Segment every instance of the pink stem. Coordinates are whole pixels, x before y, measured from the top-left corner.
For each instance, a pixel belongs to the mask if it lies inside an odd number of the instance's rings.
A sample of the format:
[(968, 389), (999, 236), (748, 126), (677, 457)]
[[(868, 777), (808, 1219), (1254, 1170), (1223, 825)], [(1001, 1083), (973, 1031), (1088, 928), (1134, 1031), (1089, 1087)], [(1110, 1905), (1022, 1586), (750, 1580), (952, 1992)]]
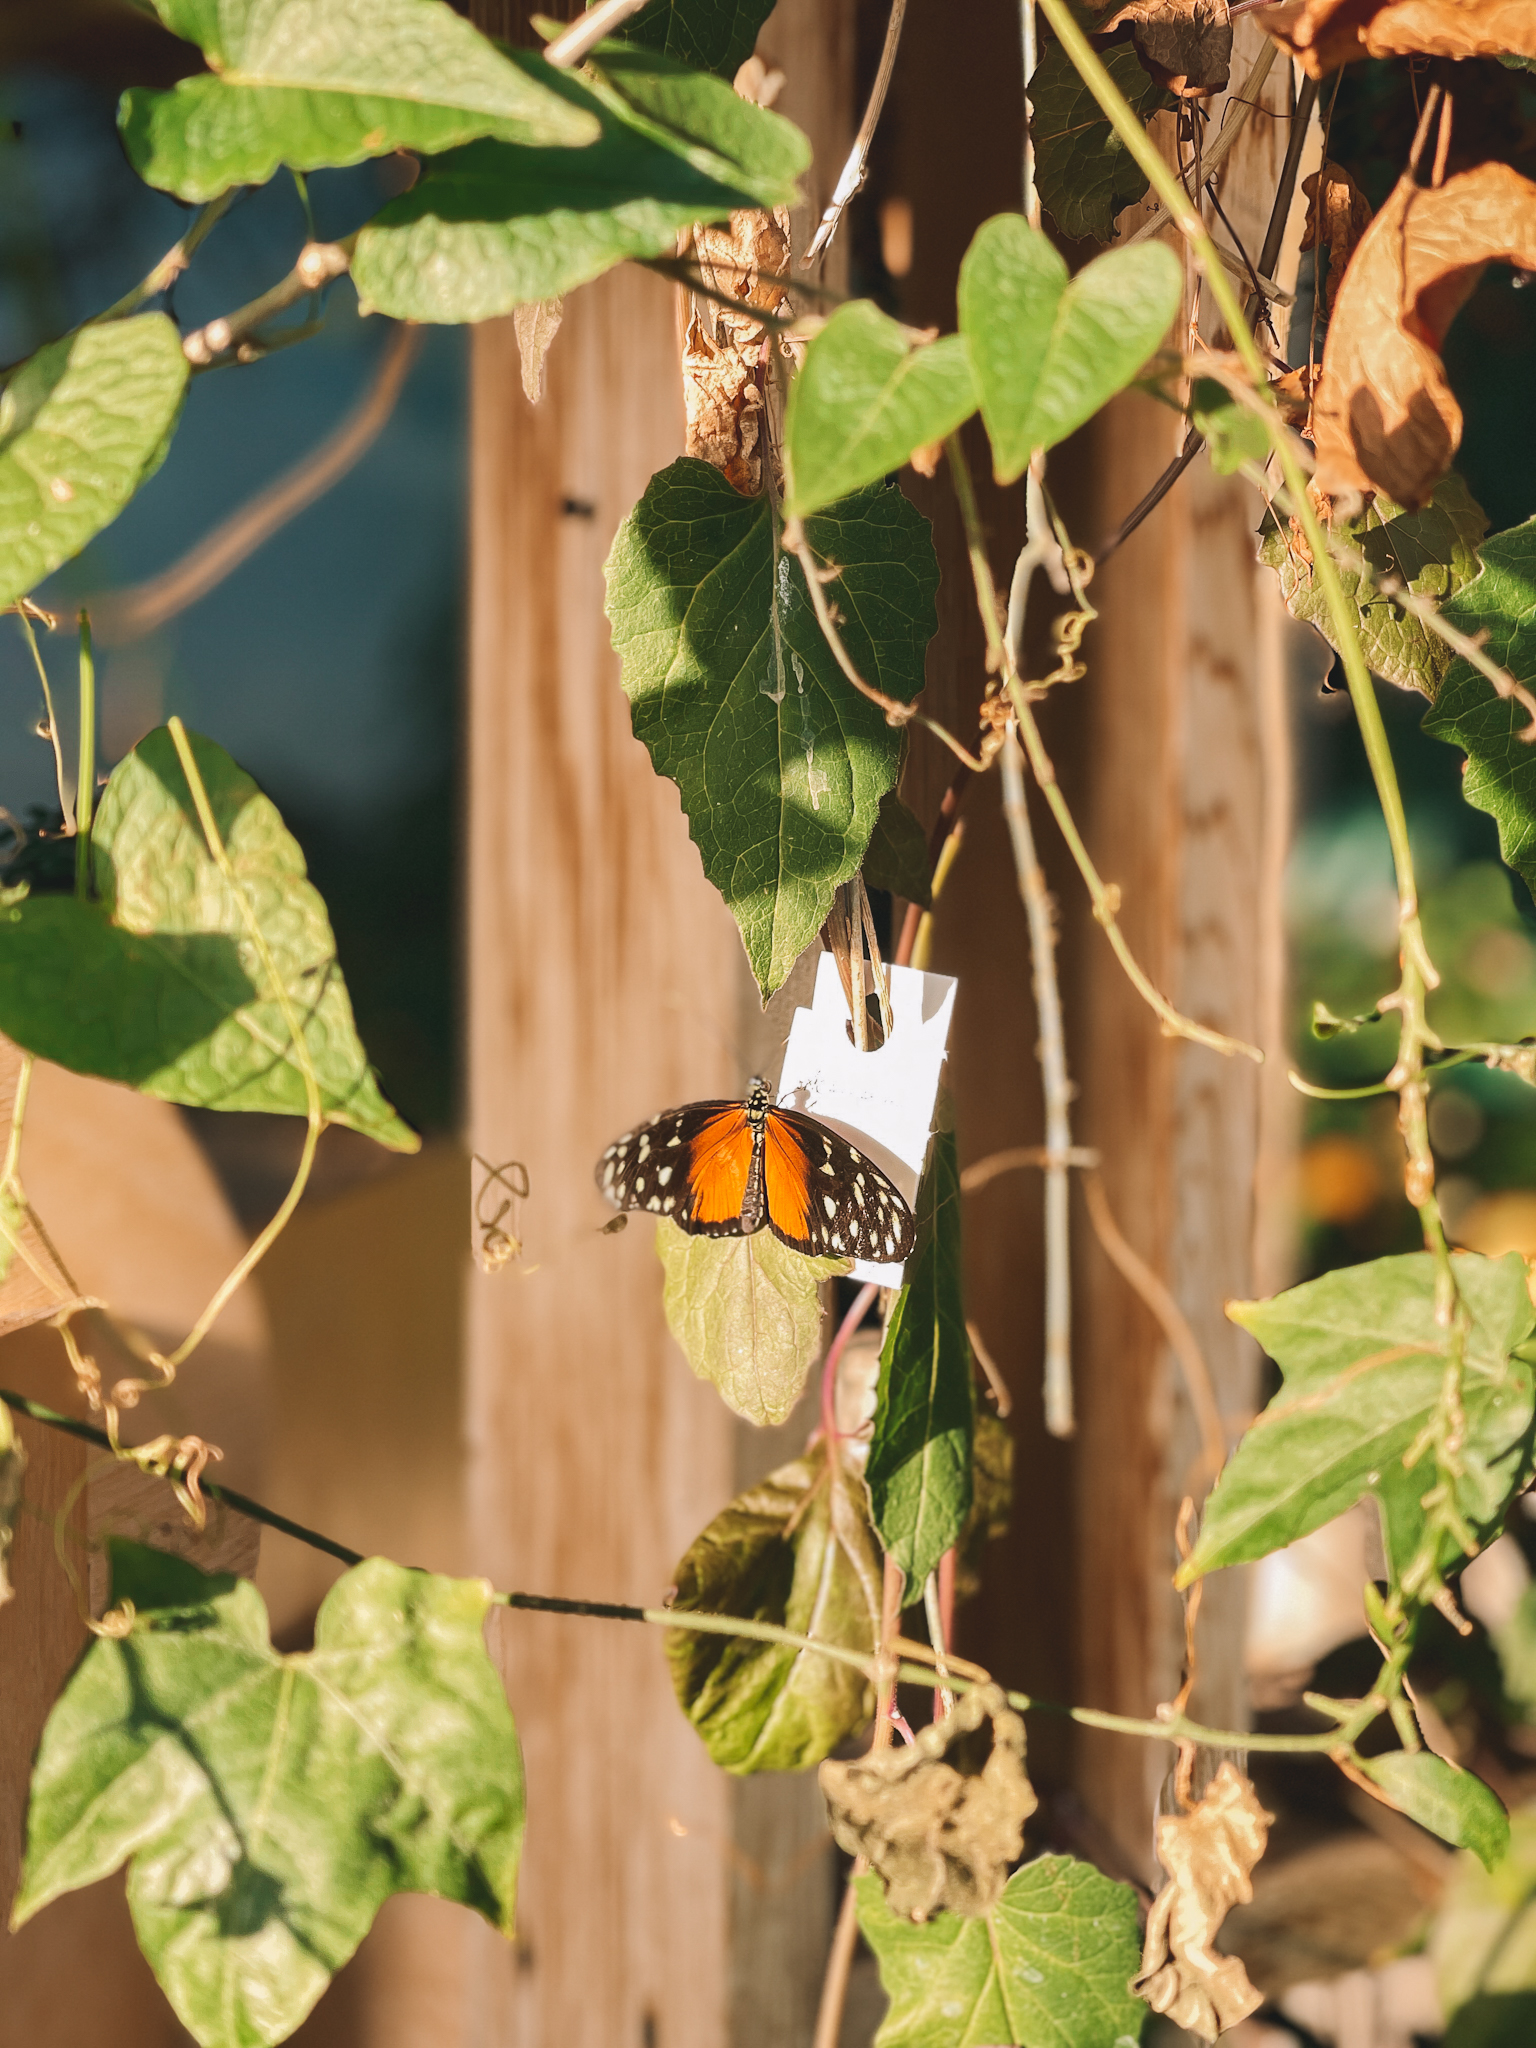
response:
[(862, 1322), (879, 1290), (876, 1283), (868, 1283), (861, 1289), (848, 1310), (828, 1350), (823, 1369), (820, 1400), (822, 1432), (830, 1450), (840, 1437), (836, 1425), (835, 1400), (837, 1375), (840, 1361), (850, 1339)]

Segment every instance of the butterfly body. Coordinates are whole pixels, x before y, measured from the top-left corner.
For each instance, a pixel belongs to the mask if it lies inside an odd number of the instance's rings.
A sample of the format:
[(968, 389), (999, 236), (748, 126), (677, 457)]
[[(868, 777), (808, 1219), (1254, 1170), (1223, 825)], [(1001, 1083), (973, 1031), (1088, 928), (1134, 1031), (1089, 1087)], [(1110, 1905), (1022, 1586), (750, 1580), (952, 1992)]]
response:
[(913, 1215), (900, 1190), (874, 1162), (838, 1134), (805, 1114), (775, 1106), (766, 1082), (755, 1078), (745, 1101), (708, 1100), (665, 1112), (616, 1141), (604, 1154), (595, 1173), (600, 1189), (621, 1209), (641, 1209), (671, 1218), (686, 1233), (717, 1237), (750, 1236), (765, 1226), (791, 1249), (812, 1256), (846, 1256), (886, 1263), (900, 1263), (912, 1249)]

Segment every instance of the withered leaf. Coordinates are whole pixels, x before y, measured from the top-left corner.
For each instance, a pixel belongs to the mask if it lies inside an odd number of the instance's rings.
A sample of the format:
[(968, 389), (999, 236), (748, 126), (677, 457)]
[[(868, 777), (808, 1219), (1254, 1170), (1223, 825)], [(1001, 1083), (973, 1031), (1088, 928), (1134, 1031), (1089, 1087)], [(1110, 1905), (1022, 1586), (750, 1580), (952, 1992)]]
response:
[(1229, 1760), (1223, 1762), (1201, 1800), (1190, 1811), (1165, 1817), (1156, 1824), (1157, 1856), (1168, 1876), (1148, 1915), (1141, 1972), (1132, 1985), (1153, 2009), (1208, 2043), (1256, 2010), (1262, 2002), (1239, 1957), (1219, 1955), (1213, 1939), (1232, 1906), (1253, 1900), (1251, 1871), (1263, 1853), (1272, 1816), (1263, 1811), (1249, 1782)]
[(519, 352), (522, 388), (530, 404), (539, 405), (544, 394), (546, 357), (563, 318), (563, 298), (549, 299), (518, 304), (513, 313), (514, 334)]
[(1108, 33), (1130, 22), (1135, 49), (1149, 75), (1181, 99), (1203, 98), (1223, 91), (1228, 87), (1233, 36), (1227, 0), (1131, 0), (1100, 25), (1099, 33)]
[(1440, 353), (1447, 330), (1491, 260), (1536, 269), (1536, 186), (1505, 164), (1488, 162), (1428, 190), (1403, 177), (1355, 250), (1335, 302), (1313, 406), (1319, 492), (1381, 491), (1409, 510), (1423, 506), (1450, 465), (1461, 438), (1462, 414), (1446, 376)]
[[(700, 1533), (677, 1569), (674, 1609), (739, 1615), (869, 1655), (880, 1629), (881, 1570), (867, 1516), (862, 1480), (821, 1443), (739, 1495)], [(810, 1651), (772, 1643), (679, 1629), (667, 1633), (666, 1651), (676, 1696), (717, 1764), (735, 1773), (808, 1768), (864, 1723), (873, 1712), (873, 1689), (861, 1670)]]
[(1301, 243), (1302, 250), (1320, 250), (1326, 254), (1324, 311), (1331, 315), (1348, 262), (1370, 224), (1373, 215), (1367, 199), (1347, 169), (1330, 160), (1302, 181), (1302, 189), (1309, 202)]
[(756, 495), (762, 487), (760, 442), (764, 401), (763, 370), (770, 333), (753, 315), (757, 312), (777, 313), (788, 297), (783, 280), (790, 258), (789, 215), (783, 207), (774, 210), (741, 209), (723, 226), (695, 226), (691, 249), (704, 283), (723, 296), (741, 301), (741, 313), (702, 297), (692, 299), (682, 358), (687, 429), (686, 453), (716, 466), (743, 495)]
[(1286, 0), (1261, 11), (1257, 18), (1280, 46), (1298, 59), (1312, 78), (1320, 78), (1353, 59), (1421, 54), (1457, 59), (1511, 54), (1536, 57), (1536, 11), (1527, 0)]
[(1023, 1851), (1023, 1824), (1038, 1802), (1025, 1772), (1025, 1726), (998, 1688), (984, 1685), (963, 1695), (947, 1718), (921, 1730), (913, 1744), (899, 1751), (887, 1750), (848, 1762), (824, 1761), (818, 1774), (834, 1837), (849, 1854), (865, 1856), (884, 1883), (892, 1911), (920, 1924), (941, 1908), (974, 1917), (989, 1913), (1002, 1895), (1009, 1867)]

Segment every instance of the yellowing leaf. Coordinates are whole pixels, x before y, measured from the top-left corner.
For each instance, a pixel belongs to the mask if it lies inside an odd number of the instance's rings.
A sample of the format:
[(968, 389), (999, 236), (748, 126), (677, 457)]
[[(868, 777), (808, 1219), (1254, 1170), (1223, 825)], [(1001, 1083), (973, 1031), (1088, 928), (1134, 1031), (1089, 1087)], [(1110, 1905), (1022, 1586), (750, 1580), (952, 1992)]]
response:
[(819, 1355), (822, 1309), (819, 1287), (826, 1280), (849, 1269), (849, 1260), (807, 1258), (788, 1249), (766, 1228), (746, 1237), (716, 1238), (687, 1234), (666, 1217), (657, 1219), (657, 1250), (666, 1276), (663, 1300), (669, 1326), (696, 1376), (714, 1384), (729, 1407), (760, 1427), (781, 1424), (795, 1407), (809, 1370)]

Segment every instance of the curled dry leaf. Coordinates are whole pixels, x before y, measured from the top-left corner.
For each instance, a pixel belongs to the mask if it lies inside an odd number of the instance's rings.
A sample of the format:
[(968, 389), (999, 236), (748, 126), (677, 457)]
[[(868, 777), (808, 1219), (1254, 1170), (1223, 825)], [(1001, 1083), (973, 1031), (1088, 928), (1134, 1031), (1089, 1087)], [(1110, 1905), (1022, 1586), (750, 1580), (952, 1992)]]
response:
[(513, 311), (513, 325), (520, 358), (522, 388), (529, 403), (536, 405), (543, 399), (545, 383), (545, 359), (563, 318), (563, 298), (520, 303)]
[(1301, 182), (1309, 204), (1301, 242), (1302, 249), (1326, 251), (1324, 311), (1331, 315), (1348, 262), (1369, 226), (1373, 215), (1367, 199), (1348, 171), (1331, 160)]
[(891, 1910), (920, 1924), (941, 1908), (972, 1917), (989, 1913), (1001, 1897), (1009, 1867), (1023, 1851), (1023, 1824), (1038, 1803), (1025, 1771), (1025, 1729), (997, 1687), (982, 1685), (965, 1694), (947, 1718), (922, 1730), (912, 1745), (900, 1751), (885, 1750), (850, 1762), (824, 1761), (819, 1776), (834, 1837), (849, 1854), (864, 1855), (883, 1881)]
[(1149, 75), (1181, 99), (1203, 98), (1227, 90), (1233, 39), (1228, 0), (1130, 0), (1100, 25), (1099, 33), (1108, 33), (1129, 22), (1136, 51)]
[(1281, 47), (1297, 58), (1312, 78), (1320, 78), (1353, 59), (1421, 54), (1457, 59), (1508, 54), (1536, 57), (1536, 10), (1529, 0), (1286, 0), (1261, 11), (1257, 19)]
[(1326, 494), (1377, 489), (1411, 510), (1424, 505), (1449, 468), (1461, 438), (1462, 416), (1439, 355), (1449, 326), (1492, 260), (1536, 269), (1536, 186), (1506, 165), (1489, 162), (1447, 180), (1438, 190), (1421, 188), (1405, 175), (1362, 238), (1337, 293), (1314, 403), (1317, 490)]
[(1228, 1760), (1222, 1764), (1200, 1802), (1188, 1812), (1165, 1817), (1157, 1823), (1157, 1855), (1169, 1878), (1152, 1905), (1147, 1923), (1141, 1972), (1132, 1986), (1156, 2011), (1208, 2043), (1256, 2010), (1262, 2002), (1239, 1957), (1219, 1955), (1212, 1944), (1230, 1908), (1252, 1901), (1251, 1871), (1263, 1853), (1272, 1816), (1263, 1811), (1249, 1781)]
[(717, 467), (742, 495), (756, 496), (762, 487), (760, 442), (764, 401), (763, 374), (770, 334), (754, 313), (776, 314), (789, 296), (783, 281), (790, 259), (789, 214), (783, 206), (772, 212), (745, 208), (733, 214), (728, 225), (694, 227), (691, 247), (704, 283), (722, 296), (742, 302), (740, 314), (712, 299), (693, 298), (683, 348), (683, 375), (687, 430), (686, 453)]

